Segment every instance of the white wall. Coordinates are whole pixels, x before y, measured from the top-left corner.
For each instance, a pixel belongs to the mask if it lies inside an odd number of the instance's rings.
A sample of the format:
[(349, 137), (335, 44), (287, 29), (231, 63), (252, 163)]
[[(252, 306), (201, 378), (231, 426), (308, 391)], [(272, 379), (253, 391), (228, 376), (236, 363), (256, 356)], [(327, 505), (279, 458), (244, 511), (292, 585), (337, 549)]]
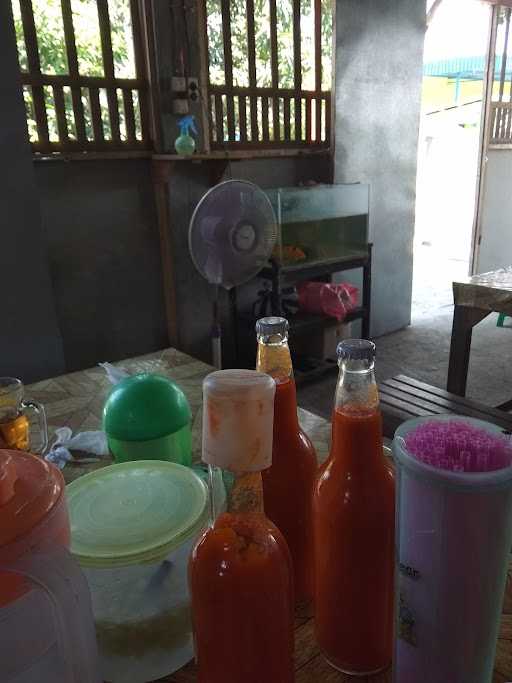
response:
[(489, 150), (485, 173), (485, 183), (482, 200), (481, 231), (482, 236), (478, 260), (476, 266), (476, 272), (485, 272), (503, 267), (512, 266), (512, 150), (504, 149), (500, 150)]

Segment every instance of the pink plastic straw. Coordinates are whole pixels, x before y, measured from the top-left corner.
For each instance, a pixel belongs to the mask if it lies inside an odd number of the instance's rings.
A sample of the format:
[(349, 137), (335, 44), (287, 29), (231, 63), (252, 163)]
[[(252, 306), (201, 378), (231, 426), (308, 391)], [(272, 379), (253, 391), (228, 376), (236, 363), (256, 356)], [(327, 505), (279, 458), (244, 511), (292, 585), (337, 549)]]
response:
[(437, 421), (425, 422), (412, 431), (408, 433), (405, 440), (408, 453), (418, 460), (435, 468), (458, 472), (481, 472), (494, 471), (510, 466), (512, 462), (512, 446), (510, 437), (498, 434), (493, 434), (482, 428), (476, 427), (459, 420)]

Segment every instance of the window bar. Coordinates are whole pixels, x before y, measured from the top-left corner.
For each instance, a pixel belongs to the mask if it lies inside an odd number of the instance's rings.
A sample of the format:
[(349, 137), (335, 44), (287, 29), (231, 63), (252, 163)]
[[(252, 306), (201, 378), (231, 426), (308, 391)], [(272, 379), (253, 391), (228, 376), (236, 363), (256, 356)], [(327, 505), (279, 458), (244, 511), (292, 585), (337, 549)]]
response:
[(254, 92), (257, 86), (256, 59), (255, 29), (254, 14), (254, 0), (247, 0), (246, 4), (247, 18), (247, 30), (248, 62), (249, 88), (251, 92), (250, 105), (251, 131), (251, 140), (256, 143), (260, 138), (258, 127), (258, 105), (257, 98)]
[[(33, 75), (41, 75), (37, 36), (31, 0), (20, 0), (20, 6), (27, 56), (29, 72)], [(39, 84), (32, 85), (32, 94), (39, 145), (49, 146), (49, 133), (43, 86), (39, 80)]]
[[(130, 6), (132, 22), (132, 33), (134, 44), (134, 55), (137, 80), (142, 84), (147, 83), (147, 77), (144, 53), (144, 49), (141, 36), (142, 30), (142, 24), (139, 7), (139, 0), (130, 0)], [(148, 92), (147, 85), (139, 85), (139, 105), (141, 121), (142, 138), (146, 143), (149, 138), (149, 123)], [(133, 108), (133, 99), (132, 101), (132, 110)]]
[(494, 142), (496, 137), (495, 130), (496, 122), (497, 108), (495, 103), (492, 103), (491, 106), (490, 132), (490, 137), (492, 142)]
[[(232, 51), (231, 25), (230, 4), (230, 0), (221, 0), (224, 60), (224, 67), (226, 91), (226, 108), (228, 135), (228, 142), (235, 142), (234, 100), (233, 102), (233, 74)], [(224, 134), (219, 140), (224, 141)], [(218, 106), (217, 99), (216, 106)]]
[(68, 134), (63, 87), (59, 85), (53, 85), (53, 96), (55, 107), (57, 127), (60, 143), (64, 146), (69, 142)]
[(511, 117), (512, 111), (509, 105), (506, 107), (505, 128), (504, 135), (508, 143), (510, 141), (511, 121), (512, 115)]
[(284, 123), (284, 137), (285, 141), (290, 141), (291, 137), (290, 106), (290, 96), (284, 96), (283, 101)]
[(217, 144), (224, 145), (224, 114), (223, 110), (222, 95), (219, 93), (215, 93), (215, 115), (217, 139)]
[(136, 141), (136, 128), (135, 117), (132, 93), (132, 90), (128, 88), (123, 88), (123, 105), (125, 117), (127, 140), (132, 143)]
[(240, 134), (240, 142), (247, 142), (248, 138), (247, 133), (247, 127), (246, 104), (246, 95), (239, 95), (238, 98), (239, 122)]
[(497, 109), (496, 130), (496, 136), (501, 142), (502, 115), (503, 113), (503, 109), (500, 104)]
[[(315, 103), (317, 107), (316, 111), (316, 115), (318, 118), (318, 98), (305, 97), (305, 138), (306, 142), (312, 142), (312, 112), (313, 104)], [(319, 140), (318, 131), (318, 121), (316, 121), (316, 142), (320, 141)]]
[(505, 31), (503, 52), (502, 56), (501, 71), (500, 81), (499, 96), (499, 102), (503, 101), (504, 88), (506, 76), (507, 55), (508, 49), (509, 36), (511, 15), (512, 9), (508, 8), (505, 14)]
[(505, 141), (507, 137), (506, 130), (507, 121), (508, 117), (508, 109), (505, 105), (502, 108), (502, 118), (501, 137), (503, 141)]
[(99, 95), (99, 87), (89, 87), (89, 100), (90, 104), (93, 134), (94, 140), (96, 144), (100, 144), (104, 142), (104, 136)]
[(68, 66), (71, 84), (71, 92), (77, 140), (81, 144), (85, 145), (87, 141), (84, 112), (81, 96), (81, 90), (78, 84), (79, 74), (77, 54), (74, 28), (72, 16), (71, 0), (61, 0), (61, 6), (66, 49)]
[(278, 51), (277, 16), (276, 0), (269, 0), (270, 20), (271, 65), (271, 69), (272, 87), (274, 91), (273, 102), (273, 123), (274, 141), (280, 140), (280, 123), (279, 98), (277, 94), (279, 87)]
[(269, 142), (270, 138), (269, 129), (269, 105), (267, 96), (261, 96), (261, 103), (262, 137), (263, 141)]
[(295, 117), (295, 139), (300, 141), (302, 128), (301, 115), (301, 106), (300, 95), (302, 88), (302, 74), (301, 51), (301, 0), (293, 0), (293, 40), (294, 62), (294, 77), (295, 103), (294, 111)]
[(115, 88), (115, 76), (111, 34), (111, 28), (108, 5), (108, 0), (97, 0), (97, 7), (99, 24), (103, 66), (105, 78), (107, 79), (106, 89), (112, 141), (120, 143), (120, 121)]
[[(315, 100), (316, 111), (315, 122), (315, 126), (316, 130), (315, 139), (317, 143), (321, 141), (321, 100), (319, 96), (322, 90), (322, 29), (321, 25), (322, 11), (321, 0), (314, 0), (314, 33), (315, 55), (315, 88), (317, 96)], [(314, 102), (311, 102), (311, 107)]]
[[(331, 96), (329, 92), (324, 98), (325, 104), (323, 110), (325, 118), (325, 126), (324, 124), (325, 137), (323, 141), (330, 145), (331, 139), (331, 115), (332, 117), (331, 108)], [(319, 142), (323, 139), (320, 137), (318, 141)]]

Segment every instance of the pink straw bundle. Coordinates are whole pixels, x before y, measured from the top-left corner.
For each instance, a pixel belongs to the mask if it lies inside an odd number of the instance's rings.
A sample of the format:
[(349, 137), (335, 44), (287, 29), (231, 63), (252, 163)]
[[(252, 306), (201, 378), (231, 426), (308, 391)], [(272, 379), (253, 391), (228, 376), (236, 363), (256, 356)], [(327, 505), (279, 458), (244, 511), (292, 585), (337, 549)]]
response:
[(456, 472), (487, 472), (509, 467), (512, 463), (512, 443), (510, 437), (498, 434), (493, 434), (486, 430), (458, 420), (449, 421), (429, 421), (423, 423), (407, 434), (405, 440), (408, 453), (419, 461), (436, 468)]

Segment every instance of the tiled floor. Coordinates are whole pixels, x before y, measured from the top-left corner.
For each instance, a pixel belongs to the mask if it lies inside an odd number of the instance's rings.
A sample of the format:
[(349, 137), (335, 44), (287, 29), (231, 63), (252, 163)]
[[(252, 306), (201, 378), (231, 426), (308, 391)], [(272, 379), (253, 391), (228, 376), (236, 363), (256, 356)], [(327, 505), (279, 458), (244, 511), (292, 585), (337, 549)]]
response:
[[(376, 339), (377, 349), (377, 379), (381, 380), (402, 373), (442, 388), (446, 387), (448, 360), (453, 310), (451, 282), (467, 273), (467, 264), (460, 261), (448, 261), (430, 248), (424, 247), (417, 259), (413, 295), (412, 325), (403, 330)], [(512, 319), (507, 317), (504, 329), (496, 327), (497, 314), (492, 314), (475, 328), (472, 342), (467, 395), (485, 404), (496, 405), (512, 398)], [(315, 383), (300, 387), (298, 392), (299, 404), (306, 409), (328, 418), (331, 412), (336, 382), (336, 376), (330, 376)]]

